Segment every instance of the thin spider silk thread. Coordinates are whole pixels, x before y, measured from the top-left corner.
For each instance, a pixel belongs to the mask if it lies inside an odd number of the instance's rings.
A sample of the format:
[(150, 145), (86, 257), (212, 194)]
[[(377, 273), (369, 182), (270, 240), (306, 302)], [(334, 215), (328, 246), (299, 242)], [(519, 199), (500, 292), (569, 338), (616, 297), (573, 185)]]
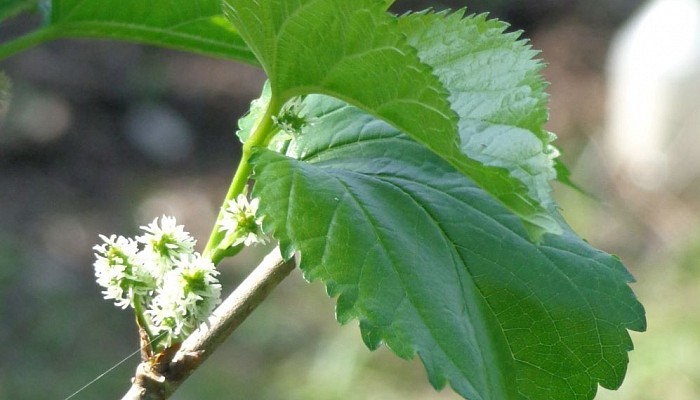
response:
[[(141, 352), (141, 348), (140, 348), (129, 355), (102, 373), (82, 387), (64, 399), (65, 400), (69, 400), (77, 395), (101, 379), (115, 369), (128, 360)], [(149, 345), (163, 336), (167, 332), (164, 332), (159, 335), (149, 342)]]

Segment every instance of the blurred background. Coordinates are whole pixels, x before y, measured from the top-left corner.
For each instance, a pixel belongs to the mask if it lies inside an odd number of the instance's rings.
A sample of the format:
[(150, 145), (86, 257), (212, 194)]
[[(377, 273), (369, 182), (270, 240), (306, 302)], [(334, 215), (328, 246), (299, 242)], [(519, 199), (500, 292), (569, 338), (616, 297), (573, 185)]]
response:
[[(112, 41), (65, 40), (46, 44), (1, 62), (0, 67), (13, 82), (12, 99), (0, 127), (0, 399), (63, 399), (138, 348), (133, 316), (103, 300), (93, 277), (91, 249), (99, 233), (133, 235), (141, 225), (163, 214), (173, 215), (204, 242), (240, 155), (235, 123), (259, 92), (265, 75), (254, 67), (172, 51)], [(634, 289), (647, 309), (649, 332), (632, 335), (635, 345), (625, 383), (617, 393), (601, 390), (598, 399), (649, 400), (691, 400), (700, 398), (700, 231), (698, 227), (700, 150), (700, 0), (655, 0), (652, 4), (630, 0), (512, 0), (436, 1), (398, 0), (394, 11), (467, 6), (474, 12), (488, 11), (526, 33), (549, 66), (543, 72), (550, 83), (551, 119), (548, 128), (559, 136), (558, 144), (574, 179), (589, 195), (555, 184), (556, 197), (572, 227), (595, 246), (620, 256), (637, 279)], [(341, 327), (333, 320), (334, 306), (320, 283), (307, 284), (296, 270), (173, 398), (178, 399), (409, 399), (457, 399), (448, 388), (439, 394), (432, 390), (418, 361), (402, 362), (384, 348), (372, 353), (364, 349), (356, 323)], [(78, 399), (117, 398), (124, 393), (139, 359), (133, 357), (73, 398)], [(229, 291), (247, 274), (267, 249), (256, 249), (222, 266), (222, 282)], [(21, 16), (0, 25), (0, 42), (38, 25), (36, 16)]]

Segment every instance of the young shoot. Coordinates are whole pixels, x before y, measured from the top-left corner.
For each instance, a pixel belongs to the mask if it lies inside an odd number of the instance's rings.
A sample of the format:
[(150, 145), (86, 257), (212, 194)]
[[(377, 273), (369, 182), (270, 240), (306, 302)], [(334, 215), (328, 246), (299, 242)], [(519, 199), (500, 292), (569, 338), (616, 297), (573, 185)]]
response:
[(234, 247), (242, 244), (246, 246), (251, 246), (255, 244), (265, 244), (267, 240), (262, 231), (262, 217), (256, 216), (259, 205), (259, 199), (255, 198), (249, 201), (245, 193), (237, 196), (235, 199), (229, 200), (223, 210), (223, 217), (220, 223), (219, 232), (225, 232), (226, 236), (221, 245), (222, 248)]

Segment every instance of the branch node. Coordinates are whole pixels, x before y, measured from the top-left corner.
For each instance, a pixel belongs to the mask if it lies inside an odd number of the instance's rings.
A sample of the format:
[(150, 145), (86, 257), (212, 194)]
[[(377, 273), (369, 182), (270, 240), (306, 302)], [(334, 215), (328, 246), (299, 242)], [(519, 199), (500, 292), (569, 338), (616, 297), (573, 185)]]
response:
[(140, 363), (132, 380), (132, 386), (122, 400), (163, 400), (168, 398), (204, 361), (252, 312), (267, 296), (295, 267), (294, 260), (283, 261), (279, 249), (274, 249), (258, 266), (233, 292), (192, 335), (183, 342), (174, 345)]

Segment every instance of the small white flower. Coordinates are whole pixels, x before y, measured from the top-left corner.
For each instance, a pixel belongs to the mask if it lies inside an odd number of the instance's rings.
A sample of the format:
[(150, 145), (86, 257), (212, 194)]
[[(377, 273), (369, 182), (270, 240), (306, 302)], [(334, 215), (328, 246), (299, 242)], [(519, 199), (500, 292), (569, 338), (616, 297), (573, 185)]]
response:
[(284, 132), (293, 137), (295, 137), (301, 134), (303, 128), (310, 124), (305, 115), (303, 99), (300, 97), (296, 97), (289, 101), (283, 106), (278, 115), (272, 117), (273, 122)]
[(199, 324), (205, 320), (220, 301), (221, 287), (216, 277), (219, 273), (212, 262), (198, 253), (184, 255), (175, 262), (174, 269), (166, 273), (163, 279), (162, 284), (147, 313), (150, 317), (158, 333), (166, 332), (168, 346), (174, 341), (181, 340), (188, 336)]
[[(167, 285), (170, 288), (161, 287), (157, 296), (153, 298), (146, 313), (150, 318), (154, 334), (159, 335), (166, 332), (166, 346), (170, 346), (173, 341), (181, 340), (193, 330), (193, 325), (188, 321), (185, 309), (180, 302), (181, 297), (179, 287), (182, 287), (176, 281)], [(167, 274), (163, 283), (173, 280), (168, 278), (172, 274)]]
[(220, 301), (221, 287), (216, 278), (219, 274), (211, 260), (196, 253), (196, 254), (181, 258), (176, 265), (177, 269), (184, 284), (184, 299), (183, 303), (187, 309), (188, 314), (192, 315), (198, 323), (206, 319)]
[(138, 253), (138, 243), (132, 239), (114, 235), (107, 237), (100, 234), (103, 244), (94, 246), (96, 259), (94, 266), (97, 283), (105, 289), (103, 293), (106, 300), (114, 299), (116, 305), (123, 308), (133, 305), (134, 297), (147, 295), (152, 292), (155, 287), (155, 279), (139, 260)]
[(196, 242), (188, 232), (184, 231), (184, 225), (177, 225), (175, 217), (165, 216), (161, 216), (160, 223), (156, 217), (149, 225), (140, 227), (147, 233), (136, 238), (137, 241), (144, 244), (144, 248), (140, 254), (146, 267), (152, 268), (152, 273), (160, 280), (165, 274), (183, 254), (189, 254), (193, 253)]
[(246, 246), (250, 246), (257, 243), (264, 244), (266, 240), (261, 228), (263, 218), (256, 215), (259, 205), (259, 199), (255, 198), (249, 202), (246, 194), (241, 194), (234, 200), (229, 200), (224, 210), (224, 214), (219, 227), (219, 232), (226, 232), (226, 236), (225, 243), (230, 243), (229, 246), (235, 246), (242, 243)]

